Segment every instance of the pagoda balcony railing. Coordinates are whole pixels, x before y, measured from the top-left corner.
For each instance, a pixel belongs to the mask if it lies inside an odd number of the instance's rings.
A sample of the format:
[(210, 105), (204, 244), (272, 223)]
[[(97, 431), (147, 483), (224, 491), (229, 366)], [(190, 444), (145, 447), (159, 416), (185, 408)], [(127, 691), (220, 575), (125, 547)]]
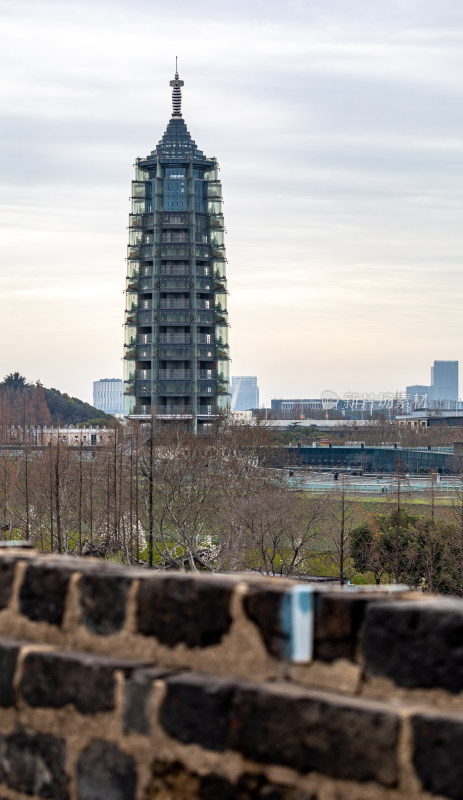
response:
[(159, 406), (157, 414), (189, 415), (192, 413), (191, 407), (183, 405), (177, 405), (168, 404)]
[(196, 275), (200, 277), (206, 276), (207, 277), (211, 277), (212, 275), (212, 271), (210, 266), (196, 265)]
[(152, 301), (150, 300), (140, 300), (138, 310), (141, 311), (146, 310), (150, 310), (152, 307)]
[(207, 344), (212, 346), (216, 345), (215, 344), (214, 336), (210, 334), (199, 334), (197, 338), (198, 343), (203, 344)]
[(189, 247), (185, 245), (175, 245), (171, 244), (167, 245), (163, 244), (161, 247), (161, 258), (180, 258), (184, 259), (189, 258)]
[(210, 258), (211, 250), (210, 245), (196, 245), (195, 252), (196, 257), (200, 259), (206, 259)]
[(217, 382), (209, 380), (205, 381), (199, 380), (197, 387), (198, 394), (206, 394), (217, 395)]
[(226, 254), (225, 247), (223, 246), (213, 246), (212, 249), (212, 257), (216, 260), (226, 261)]
[(191, 358), (192, 352), (190, 346), (174, 345), (160, 345), (158, 350), (160, 359), (164, 359), (171, 360), (179, 359), (186, 360)]
[(135, 376), (136, 380), (144, 380), (151, 381), (151, 370), (149, 369), (141, 369), (135, 371)]
[(214, 413), (212, 405), (199, 405), (198, 408), (197, 414), (200, 416), (209, 416), (213, 414)]
[(186, 325), (190, 324), (191, 318), (190, 312), (187, 310), (161, 310), (158, 315), (159, 323), (167, 325)]
[(160, 309), (186, 309), (190, 308), (190, 302), (188, 298), (182, 298), (178, 299), (177, 298), (173, 299), (160, 299)]
[(167, 213), (162, 213), (162, 225), (180, 225), (184, 226), (188, 224), (188, 215), (185, 213), (180, 213), (171, 212)]
[(144, 360), (151, 359), (154, 353), (154, 348), (150, 345), (137, 345), (136, 350), (136, 359), (140, 361), (140, 360)]
[(214, 291), (214, 283), (212, 277), (196, 277), (196, 289), (203, 291)]
[(160, 290), (188, 290), (190, 285), (190, 280), (189, 276), (163, 276), (160, 280)]
[(180, 369), (159, 369), (159, 380), (170, 380), (172, 379), (177, 380), (190, 380), (191, 376), (190, 370)]
[(136, 343), (139, 344), (151, 344), (152, 342), (152, 334), (138, 334), (136, 338)]
[(153, 258), (153, 246), (151, 245), (144, 245), (139, 248), (140, 252), (140, 256), (139, 254), (140, 259), (145, 260), (152, 260)]
[(151, 310), (142, 310), (144, 311), (139, 311), (137, 315), (137, 324), (142, 326), (143, 325), (148, 325), (150, 324), (152, 319), (152, 315)]
[(159, 333), (159, 342), (163, 344), (165, 343), (174, 344), (190, 344), (190, 334), (180, 333)]
[(139, 290), (140, 292), (144, 292), (151, 291), (153, 287), (153, 281), (151, 277), (148, 278), (144, 277), (140, 279), (139, 286)]
[(187, 395), (191, 393), (192, 385), (190, 381), (173, 380), (171, 381), (164, 381), (160, 382), (159, 389), (159, 396), (172, 395)]
[(212, 308), (211, 301), (207, 300), (196, 299), (196, 308), (198, 309), (205, 310), (209, 310)]
[(135, 396), (151, 396), (151, 385), (152, 387), (151, 381), (141, 380), (135, 380)]
[(212, 325), (215, 321), (215, 313), (212, 309), (207, 311), (198, 311), (197, 316), (197, 322), (201, 324)]
[(171, 265), (161, 265), (161, 277), (166, 276), (189, 276), (189, 268), (188, 264), (183, 264)]
[(202, 359), (216, 359), (216, 354), (214, 345), (200, 345), (197, 349), (197, 356)]
[(161, 245), (189, 245), (188, 232), (178, 231), (169, 231), (161, 233)]
[(139, 229), (143, 228), (143, 215), (139, 214), (130, 214), (129, 217), (129, 229)]
[(199, 370), (198, 372), (198, 376), (200, 379), (209, 380), (215, 380), (217, 377), (217, 372), (214, 370)]

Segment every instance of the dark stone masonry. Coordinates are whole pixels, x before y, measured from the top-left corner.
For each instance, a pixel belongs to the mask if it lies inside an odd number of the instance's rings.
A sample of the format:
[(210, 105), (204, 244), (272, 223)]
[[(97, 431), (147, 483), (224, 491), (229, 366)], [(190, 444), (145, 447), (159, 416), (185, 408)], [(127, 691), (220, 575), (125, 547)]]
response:
[[(0, 555), (0, 800), (155, 800), (395, 800), (463, 797), (463, 602), (387, 590), (345, 591), (313, 586), (310, 604), (293, 603), (302, 590), (290, 581), (252, 576), (215, 576), (153, 572), (90, 560), (42, 555), (26, 549)], [(302, 608), (305, 616), (297, 621), (294, 617)]]

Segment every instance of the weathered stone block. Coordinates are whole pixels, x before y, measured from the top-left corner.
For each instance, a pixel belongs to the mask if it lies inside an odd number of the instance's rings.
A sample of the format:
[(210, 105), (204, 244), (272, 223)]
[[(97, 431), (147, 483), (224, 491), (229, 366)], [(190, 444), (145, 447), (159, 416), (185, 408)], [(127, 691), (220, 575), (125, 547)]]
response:
[(55, 736), (46, 734), (31, 734), (19, 729), (9, 736), (0, 736), (0, 782), (17, 791), (53, 800), (65, 800), (69, 797), (68, 788), (68, 777), (65, 771), (65, 763), (66, 753), (64, 740)]
[(166, 694), (160, 710), (160, 721), (167, 733), (171, 736), (185, 743), (197, 743), (208, 749), (223, 751), (227, 747), (230, 709), (234, 685), (229, 681), (204, 675), (190, 674), (167, 677)]
[(27, 703), (32, 706), (57, 708), (71, 703), (83, 714), (91, 714), (113, 710), (115, 703), (115, 669), (122, 669), (128, 671), (140, 665), (134, 663), (109, 659), (92, 655), (47, 651), (28, 652), (24, 660), (20, 681), (20, 690)]
[(250, 586), (247, 593), (243, 599), (243, 607), (248, 618), (257, 626), (265, 646), (269, 654), (277, 658), (285, 658), (289, 655), (290, 643), (288, 626), (284, 625), (285, 607), (289, 600), (286, 589), (275, 587), (262, 587)]
[(134, 671), (130, 677), (126, 681), (124, 689), (124, 716), (123, 723), (125, 732), (132, 732), (146, 735), (150, 733), (149, 714), (149, 707), (153, 689), (153, 685), (156, 680), (165, 676), (168, 671), (158, 668), (147, 668)]
[(82, 614), (82, 623), (94, 634), (106, 636), (120, 631), (123, 627), (125, 619), (127, 601), (131, 580), (127, 574), (112, 574), (108, 571), (98, 570), (88, 570), (81, 577), (79, 583), (79, 597)]
[(303, 773), (316, 771), (332, 777), (363, 781), (374, 780), (386, 786), (393, 786), (397, 780), (397, 755), (396, 751), (399, 729), (398, 715), (384, 706), (363, 701), (304, 691), (282, 684), (256, 686), (243, 684), (237, 688), (230, 720), (230, 747), (258, 762), (287, 765)]
[(16, 564), (19, 559), (12, 557), (8, 558), (4, 557), (0, 561), (0, 609), (6, 608), (10, 601), (15, 572)]
[(60, 565), (56, 561), (53, 565), (45, 563), (36, 562), (29, 563), (20, 590), (20, 612), (33, 621), (43, 621), (56, 625), (60, 625), (63, 617), (69, 580), (74, 570), (64, 563)]
[(77, 792), (78, 800), (135, 800), (137, 779), (135, 761), (133, 757), (125, 753), (112, 743), (101, 739), (94, 739), (80, 755), (77, 764)]
[(439, 600), (377, 603), (368, 606), (361, 638), (363, 651), (368, 672), (387, 677), (401, 686), (426, 688), (439, 687), (453, 693), (463, 691), (463, 600), (438, 599)]
[(137, 619), (138, 631), (147, 636), (155, 636), (163, 645), (172, 646), (182, 643), (189, 647), (205, 647), (219, 643), (231, 626), (230, 604), (233, 585), (230, 581), (222, 581), (218, 578), (208, 578), (158, 574), (142, 580), (139, 589), (137, 605)]
[(229, 800), (318, 800), (315, 794), (269, 782), (262, 774), (243, 774), (235, 784), (223, 777), (214, 773), (200, 775), (186, 767), (178, 761), (170, 763), (156, 759), (151, 766), (152, 777), (144, 799), (151, 800), (161, 797), (175, 798), (175, 800)]
[(428, 713), (422, 713), (415, 716), (412, 720), (413, 738), (413, 762), (418, 776), (425, 790), (433, 794), (443, 795), (456, 800), (460, 800), (463, 796), (463, 719), (455, 717), (446, 717), (438, 714)]
[(316, 596), (315, 605), (314, 636), (314, 658), (329, 662), (341, 658), (353, 661), (355, 657), (359, 633), (367, 603), (367, 599), (338, 593), (326, 594), (322, 593)]
[(13, 679), (17, 661), (18, 654), (22, 643), (4, 638), (0, 638), (0, 706), (7, 707), (14, 705), (15, 701), (15, 693), (13, 687)]

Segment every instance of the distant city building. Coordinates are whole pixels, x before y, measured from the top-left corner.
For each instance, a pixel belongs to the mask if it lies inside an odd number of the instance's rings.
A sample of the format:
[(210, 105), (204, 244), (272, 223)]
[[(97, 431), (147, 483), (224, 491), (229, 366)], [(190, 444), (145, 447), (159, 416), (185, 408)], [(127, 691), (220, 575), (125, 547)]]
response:
[(419, 408), (428, 408), (430, 404), (431, 392), (431, 387), (428, 385), (412, 385), (406, 387), (406, 396), (408, 399), (410, 411)]
[(308, 412), (319, 411), (323, 410), (322, 398), (314, 399), (286, 399), (278, 398), (271, 400), (271, 410), (274, 414), (283, 418), (305, 416)]
[(458, 361), (434, 361), (434, 364), (431, 368), (431, 395), (434, 407), (449, 409), (456, 409), (458, 402)]
[(93, 403), (94, 407), (109, 414), (123, 414), (123, 384), (122, 379), (102, 379), (93, 382)]
[(458, 377), (459, 361), (438, 361), (436, 360), (431, 368), (431, 384), (426, 386), (424, 385), (413, 385), (406, 387), (406, 394), (409, 399), (409, 406), (412, 411), (418, 408), (441, 409), (450, 410), (459, 408), (458, 395)]
[(259, 390), (256, 376), (234, 376), (232, 380), (231, 392), (232, 396), (231, 403), (231, 411), (247, 411), (259, 408)]

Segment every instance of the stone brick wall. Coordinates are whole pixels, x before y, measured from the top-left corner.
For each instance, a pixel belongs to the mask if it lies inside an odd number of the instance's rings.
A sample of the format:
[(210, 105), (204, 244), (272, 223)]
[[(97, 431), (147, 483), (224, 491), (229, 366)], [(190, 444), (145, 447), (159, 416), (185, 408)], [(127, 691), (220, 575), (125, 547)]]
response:
[(0, 800), (51, 798), (57, 800), (341, 800), (463, 798), (463, 601), (381, 591), (350, 592), (316, 589), (313, 597), (312, 661), (291, 661), (293, 629), (287, 607), (296, 590), (291, 582), (247, 576), (193, 576), (122, 568), (102, 562), (41, 555), (28, 550), (0, 551)]

